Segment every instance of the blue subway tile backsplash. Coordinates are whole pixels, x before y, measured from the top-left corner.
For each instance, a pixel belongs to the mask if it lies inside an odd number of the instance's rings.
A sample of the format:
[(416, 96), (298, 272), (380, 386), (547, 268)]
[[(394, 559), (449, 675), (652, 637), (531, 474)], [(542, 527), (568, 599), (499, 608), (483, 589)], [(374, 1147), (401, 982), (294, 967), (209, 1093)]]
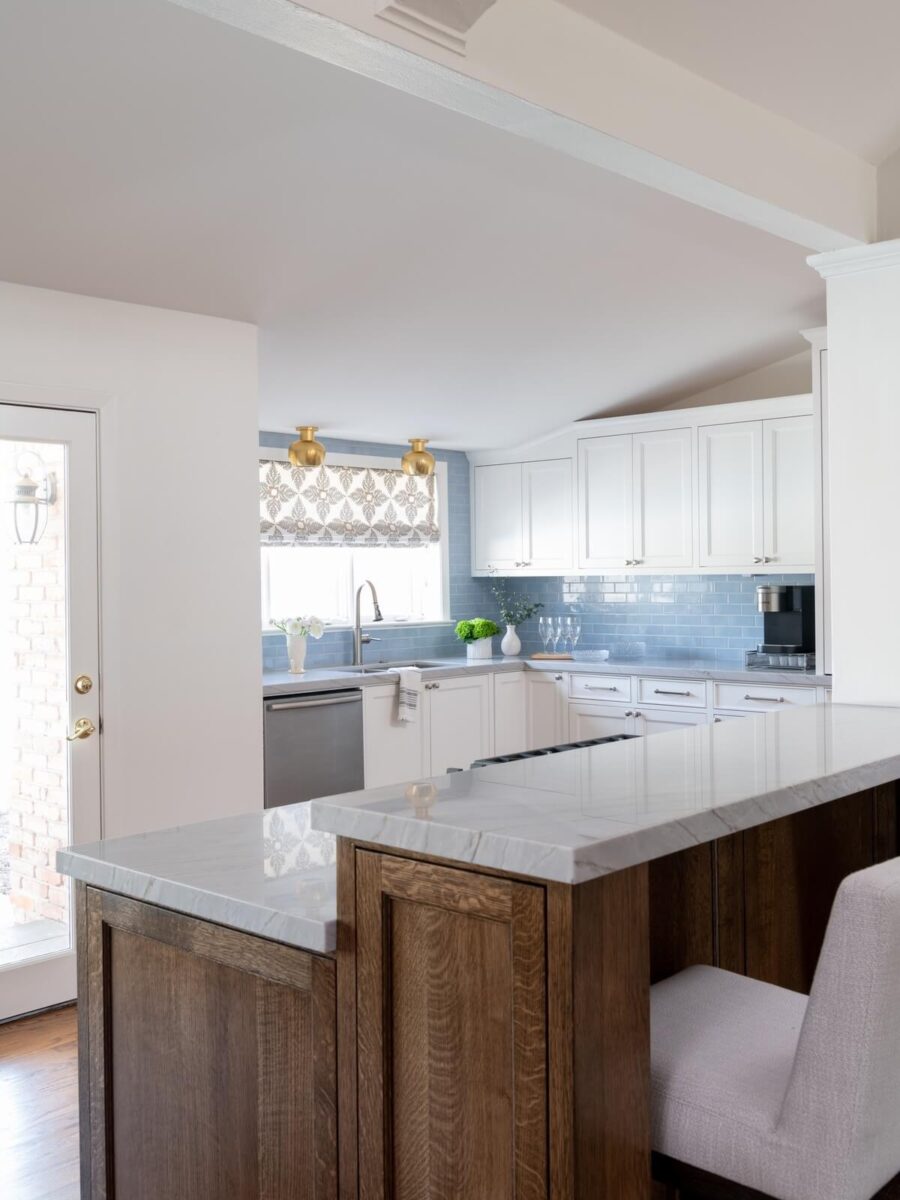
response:
[[(509, 590), (542, 602), (547, 616), (579, 614), (582, 627), (578, 650), (607, 649), (622, 641), (643, 641), (648, 656), (670, 658), (690, 656), (725, 665), (742, 663), (744, 651), (762, 641), (762, 616), (756, 611), (755, 588), (761, 579), (746, 575), (621, 576), (509, 579)], [(434, 450), (435, 457), (448, 463), (448, 520), (451, 620), (479, 616), (498, 618), (490, 580), (471, 577), (468, 460), (463, 452)], [(380, 628), (380, 642), (365, 651), (371, 661), (454, 656), (464, 652), (450, 624)], [(310, 640), (307, 662), (310, 667), (335, 666), (352, 660), (352, 633), (344, 629), (327, 632), (320, 641)], [(400, 458), (408, 447), (334, 439), (322, 439), (332, 452)], [(262, 649), (264, 670), (286, 670), (288, 665), (284, 636), (264, 633)], [(535, 616), (519, 629), (525, 655), (543, 649)], [(812, 575), (766, 576), (765, 583), (812, 584)], [(285, 447), (294, 439), (291, 435), (262, 433), (262, 445)]]

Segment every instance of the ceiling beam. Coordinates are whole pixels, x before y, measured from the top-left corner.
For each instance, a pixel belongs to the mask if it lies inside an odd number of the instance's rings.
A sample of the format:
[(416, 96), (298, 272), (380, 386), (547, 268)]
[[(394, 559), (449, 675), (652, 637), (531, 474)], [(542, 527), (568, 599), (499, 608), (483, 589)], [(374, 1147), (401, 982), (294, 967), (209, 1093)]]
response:
[[(366, 16), (373, 29), (385, 30), (384, 38), (289, 0), (169, 0), (178, 5), (487, 124), (811, 250), (821, 252), (861, 245), (873, 236), (875, 201), (875, 171), (843, 151), (753, 106), (737, 109), (745, 123), (761, 113), (761, 124), (746, 141), (746, 156), (768, 129), (774, 138), (784, 124), (786, 143), (778, 149), (783, 162), (793, 145), (806, 149), (803, 137), (811, 139), (808, 157), (810, 198), (820, 205), (830, 185), (836, 192), (843, 188), (841, 219), (826, 221), (800, 204), (786, 205), (728, 182), (712, 169), (702, 171), (597, 127), (472, 76), (469, 61), (456, 58), (458, 69), (452, 69), (430, 55), (447, 56), (447, 51), (407, 30), (378, 21), (373, 7)], [(690, 75), (690, 85), (710, 88), (709, 102), (745, 104), (729, 93)], [(543, 0), (515, 0), (522, 14), (539, 7)], [(678, 114), (664, 110), (659, 116), (671, 126), (677, 124)], [(647, 53), (621, 39), (625, 55)], [(758, 176), (745, 160), (741, 174), (757, 182)], [(777, 155), (768, 174), (784, 178)], [(581, 19), (558, 5), (553, 8), (567, 20)], [(319, 0), (337, 10), (345, 0)], [(691, 96), (688, 108), (700, 113), (696, 95)], [(681, 69), (657, 59), (663, 72)]]

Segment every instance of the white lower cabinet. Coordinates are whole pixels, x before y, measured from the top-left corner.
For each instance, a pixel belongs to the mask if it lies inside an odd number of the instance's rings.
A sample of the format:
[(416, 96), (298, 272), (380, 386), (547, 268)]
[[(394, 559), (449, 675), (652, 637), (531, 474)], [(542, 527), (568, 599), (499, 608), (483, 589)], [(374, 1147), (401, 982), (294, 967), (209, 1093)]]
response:
[(612, 703), (573, 701), (569, 705), (569, 741), (579, 741), (598, 737), (622, 734), (634, 733), (632, 711)]
[(527, 694), (528, 686), (525, 672), (518, 671), (509, 673), (498, 673), (492, 676), (494, 692), (494, 738), (493, 755), (501, 755), (521, 752), (528, 743)]
[(367, 687), (363, 689), (364, 745), (364, 775), (366, 788), (381, 787), (423, 777), (428, 775), (423, 734), (424, 713), (420, 713), (420, 720), (415, 723), (400, 722), (397, 715), (398, 689), (396, 683)]
[(567, 683), (565, 674), (549, 671), (526, 671), (527, 728), (526, 748), (532, 750), (562, 744), (568, 741)]
[(669, 708), (649, 709), (633, 711), (633, 727), (630, 731), (642, 736), (658, 733), (668, 732), (688, 726), (706, 725), (709, 720), (706, 710), (697, 710)]
[(492, 676), (484, 674), (443, 679), (424, 685), (426, 701), (424, 715), (426, 719), (428, 763), (428, 775), (441, 775), (451, 768), (467, 769), (474, 760), (491, 756), (493, 752)]

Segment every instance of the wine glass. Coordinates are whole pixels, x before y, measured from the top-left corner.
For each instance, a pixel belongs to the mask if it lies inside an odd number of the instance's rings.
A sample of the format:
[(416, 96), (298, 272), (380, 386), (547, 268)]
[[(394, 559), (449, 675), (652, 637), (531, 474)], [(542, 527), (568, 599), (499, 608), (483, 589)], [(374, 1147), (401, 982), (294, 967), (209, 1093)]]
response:
[(557, 651), (557, 647), (563, 633), (562, 618), (548, 618), (549, 633), (554, 655)]
[(565, 623), (565, 641), (571, 653), (574, 653), (576, 647), (581, 633), (581, 624), (578, 616), (567, 616)]
[(551, 638), (552, 628), (552, 618), (542, 615), (539, 619), (539, 635), (542, 641), (544, 648), (544, 652), (547, 653)]

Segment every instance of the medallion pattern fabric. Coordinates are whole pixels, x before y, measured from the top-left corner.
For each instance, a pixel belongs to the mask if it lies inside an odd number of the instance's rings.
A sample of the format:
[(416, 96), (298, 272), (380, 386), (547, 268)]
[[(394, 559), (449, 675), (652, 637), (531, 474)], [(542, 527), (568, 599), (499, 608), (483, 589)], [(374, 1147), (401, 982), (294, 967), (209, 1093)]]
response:
[(420, 546), (440, 541), (434, 477), (409, 477), (400, 470), (343, 466), (295, 467), (286, 461), (260, 460), (260, 532), (263, 545), (370, 546)]

